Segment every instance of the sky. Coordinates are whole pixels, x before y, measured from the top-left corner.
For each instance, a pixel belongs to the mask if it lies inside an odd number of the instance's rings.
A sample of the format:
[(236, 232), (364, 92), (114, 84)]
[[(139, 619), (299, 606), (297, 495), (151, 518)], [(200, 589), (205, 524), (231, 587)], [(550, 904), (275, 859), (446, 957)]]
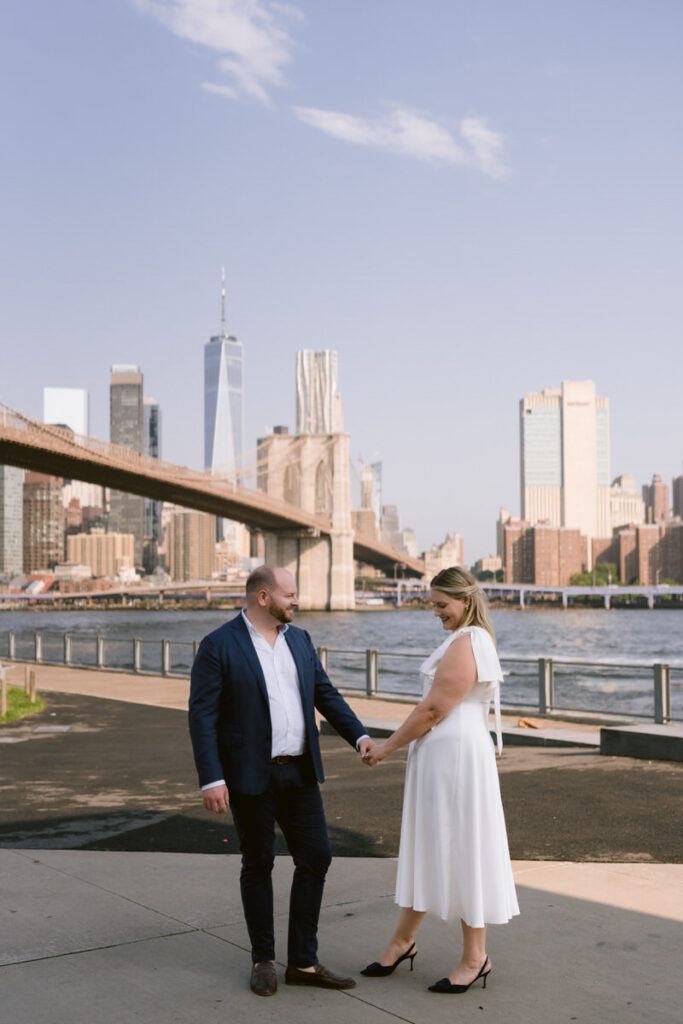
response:
[(295, 425), (295, 351), (302, 348), (337, 350), (344, 421), (354, 461), (383, 461), (383, 503), (398, 505), (402, 526), (415, 529), (420, 550), (456, 531), (464, 536), (466, 563), (493, 552), (499, 506), (520, 513), (518, 406), (523, 394), (589, 378), (610, 402), (611, 476), (629, 471), (640, 486), (658, 472), (668, 481), (683, 470), (681, 305), (683, 6), (675, 0), (476, 0), (302, 0), (296, 3), (226, 0), (6, 0), (0, 44), (2, 147), (0, 317), (0, 402), (41, 419), (43, 386), (83, 387), (90, 393), (90, 433), (109, 439), (109, 374), (112, 363), (138, 363), (146, 393), (161, 402), (163, 459), (198, 468), (203, 466), (203, 346), (220, 328), (220, 269), (225, 266), (227, 329), (244, 343), (247, 451), (274, 424)]

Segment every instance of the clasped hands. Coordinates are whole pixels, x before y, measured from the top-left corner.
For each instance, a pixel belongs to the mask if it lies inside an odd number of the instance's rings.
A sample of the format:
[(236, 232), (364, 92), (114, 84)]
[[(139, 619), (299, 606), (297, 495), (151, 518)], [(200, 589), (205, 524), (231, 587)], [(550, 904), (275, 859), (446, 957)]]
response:
[(387, 756), (387, 752), (384, 744), (378, 744), (368, 737), (360, 741), (359, 746), (359, 753), (364, 764), (369, 767), (373, 767)]
[[(219, 785), (204, 791), (202, 795), (204, 808), (208, 811), (220, 814), (226, 813), (229, 805), (229, 794), (226, 785)], [(365, 737), (359, 743), (358, 750), (364, 764), (369, 767), (373, 767), (387, 756), (384, 744), (380, 745), (375, 743), (371, 738)]]

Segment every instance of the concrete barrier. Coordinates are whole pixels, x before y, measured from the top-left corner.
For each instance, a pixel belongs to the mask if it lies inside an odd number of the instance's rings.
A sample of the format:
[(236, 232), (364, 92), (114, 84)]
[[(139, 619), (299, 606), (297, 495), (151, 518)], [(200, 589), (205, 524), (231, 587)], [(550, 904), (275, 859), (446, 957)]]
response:
[(642, 724), (616, 727), (603, 727), (600, 731), (600, 753), (605, 755), (631, 757), (652, 760), (660, 760), (683, 761), (683, 726), (673, 725)]

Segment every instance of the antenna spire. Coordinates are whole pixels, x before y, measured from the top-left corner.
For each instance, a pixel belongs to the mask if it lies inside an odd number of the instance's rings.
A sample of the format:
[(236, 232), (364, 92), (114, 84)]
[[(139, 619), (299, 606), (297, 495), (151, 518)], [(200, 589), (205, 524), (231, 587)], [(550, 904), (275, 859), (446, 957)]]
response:
[(221, 332), (222, 336), (226, 336), (225, 319), (225, 268), (223, 267), (221, 271)]

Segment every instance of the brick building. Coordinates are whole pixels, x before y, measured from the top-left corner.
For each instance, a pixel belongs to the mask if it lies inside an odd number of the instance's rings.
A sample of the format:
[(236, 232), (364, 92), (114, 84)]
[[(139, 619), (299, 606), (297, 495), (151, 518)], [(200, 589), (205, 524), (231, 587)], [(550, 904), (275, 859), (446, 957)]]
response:
[(642, 492), (645, 509), (645, 522), (651, 524), (665, 522), (671, 518), (669, 496), (669, 487), (661, 479), (660, 474), (654, 474), (651, 484), (643, 485)]
[(538, 524), (531, 526), (520, 524), (507, 526), (504, 531), (505, 549), (504, 565), (506, 582), (525, 583), (548, 586), (564, 586), (568, 584), (572, 575), (586, 570), (589, 563), (589, 540), (577, 530), (554, 527), (548, 524)]
[(27, 574), (53, 567), (64, 559), (64, 514), (62, 494), (63, 480), (59, 478), (27, 470), (24, 478), (23, 499), (23, 571)]

